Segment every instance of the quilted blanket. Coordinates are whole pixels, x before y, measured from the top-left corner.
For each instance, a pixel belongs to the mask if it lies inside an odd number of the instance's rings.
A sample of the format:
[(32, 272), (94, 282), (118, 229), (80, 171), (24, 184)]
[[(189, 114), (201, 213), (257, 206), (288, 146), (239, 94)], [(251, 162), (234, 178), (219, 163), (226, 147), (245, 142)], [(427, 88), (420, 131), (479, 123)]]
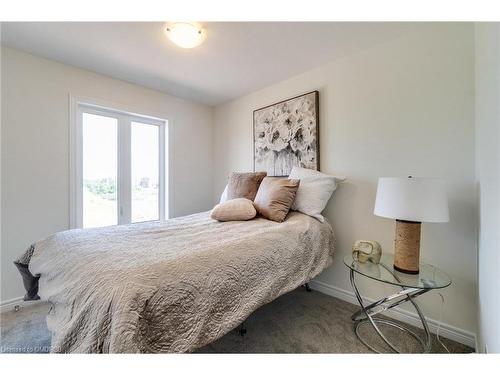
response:
[(300, 213), (292, 211), (285, 222), (277, 223), (260, 218), (245, 222), (218, 222), (210, 219), (208, 211), (162, 222), (62, 231), (34, 244), (17, 261), (27, 266), (32, 274), (39, 276), (39, 296), (53, 305), (47, 319), (48, 328), (52, 333), (52, 352), (101, 353), (133, 353), (188, 352), (214, 341), (239, 325), (256, 309), (308, 281), (330, 265), (334, 247), (334, 237), (330, 225)]

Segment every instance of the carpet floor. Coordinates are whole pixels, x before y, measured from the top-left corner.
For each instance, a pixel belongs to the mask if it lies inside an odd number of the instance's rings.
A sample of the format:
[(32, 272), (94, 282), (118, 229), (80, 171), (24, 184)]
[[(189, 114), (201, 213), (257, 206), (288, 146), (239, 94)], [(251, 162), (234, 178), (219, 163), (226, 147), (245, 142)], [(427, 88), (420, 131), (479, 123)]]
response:
[[(350, 317), (359, 307), (315, 291), (308, 293), (302, 287), (258, 309), (244, 323), (247, 332), (243, 337), (238, 334), (238, 330), (231, 331), (220, 339), (198, 350), (197, 353), (372, 353), (369, 349), (356, 338)], [(45, 353), (50, 351), (51, 338), (44, 319), (51, 306), (45, 303), (39, 303), (21, 308), (18, 312), (11, 311), (0, 314), (0, 353)], [(409, 335), (401, 333), (399, 329), (384, 325), (382, 330), (402, 351), (408, 353), (418, 352), (420, 348), (416, 340)], [(388, 350), (369, 325), (360, 327), (360, 332), (367, 341), (381, 351)], [(469, 353), (474, 350), (464, 345), (444, 338), (440, 339), (451, 353)], [(433, 342), (432, 353), (442, 353), (447, 352), (433, 334)], [(407, 326), (422, 337), (423, 330)]]

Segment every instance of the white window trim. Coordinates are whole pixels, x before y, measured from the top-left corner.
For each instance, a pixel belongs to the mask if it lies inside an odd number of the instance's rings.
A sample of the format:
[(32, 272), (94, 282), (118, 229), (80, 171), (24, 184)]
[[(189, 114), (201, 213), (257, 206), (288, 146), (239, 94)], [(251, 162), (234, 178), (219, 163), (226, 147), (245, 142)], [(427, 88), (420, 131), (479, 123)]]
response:
[[(130, 111), (122, 106), (98, 101), (94, 99), (78, 97), (70, 95), (70, 174), (69, 229), (83, 228), (83, 193), (82, 189), (83, 185), (82, 134), (82, 112), (117, 118), (118, 122), (118, 166), (117, 177), (118, 181), (125, 179), (131, 180), (130, 172), (130, 162), (122, 165), (121, 161), (126, 160), (130, 161), (131, 154), (130, 145), (130, 137), (123, 133), (131, 131), (130, 126), (119, 126), (123, 123), (125, 116), (129, 120), (159, 126), (159, 178), (160, 182), (159, 199), (159, 220), (169, 219), (169, 196), (171, 192), (169, 188), (168, 168), (169, 164), (168, 152), (169, 146), (169, 129), (171, 124), (169, 120), (154, 116), (139, 114), (139, 111)], [(118, 224), (129, 223), (131, 219), (131, 205), (123, 205), (122, 201), (131, 199), (131, 184), (122, 184), (127, 187), (118, 187)]]

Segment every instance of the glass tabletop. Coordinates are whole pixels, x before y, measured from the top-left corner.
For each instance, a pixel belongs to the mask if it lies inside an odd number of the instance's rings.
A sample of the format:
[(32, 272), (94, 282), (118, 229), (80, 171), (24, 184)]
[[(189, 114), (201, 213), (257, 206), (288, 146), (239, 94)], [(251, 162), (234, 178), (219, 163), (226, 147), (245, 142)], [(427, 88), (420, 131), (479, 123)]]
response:
[(408, 274), (397, 271), (393, 268), (393, 262), (394, 258), (393, 254), (383, 254), (379, 265), (371, 262), (361, 263), (353, 259), (351, 254), (344, 257), (344, 264), (355, 272), (378, 281), (403, 287), (425, 289), (437, 289), (446, 287), (451, 284), (451, 278), (443, 271), (431, 265), (421, 263), (419, 267), (419, 274)]

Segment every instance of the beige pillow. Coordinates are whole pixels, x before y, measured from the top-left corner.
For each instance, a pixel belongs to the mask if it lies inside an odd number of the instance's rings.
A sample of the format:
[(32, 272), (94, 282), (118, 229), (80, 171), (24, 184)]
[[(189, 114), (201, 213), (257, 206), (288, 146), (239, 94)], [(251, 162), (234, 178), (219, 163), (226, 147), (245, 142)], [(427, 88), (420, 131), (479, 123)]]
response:
[(213, 209), (211, 213), (211, 218), (220, 221), (243, 221), (253, 219), (256, 215), (256, 210), (251, 200), (244, 198), (238, 198), (230, 200), (217, 204)]
[(268, 174), (265, 172), (241, 173), (233, 172), (230, 176), (228, 181), (227, 198), (225, 199), (229, 200), (237, 198), (245, 198), (253, 201), (261, 183), (264, 178)]
[(300, 180), (294, 179), (288, 179), (265, 177), (262, 182), (255, 198), (254, 204), (258, 212), (263, 216), (268, 219), (279, 222), (283, 222), (285, 219), (294, 201), (297, 190), (299, 186)]

